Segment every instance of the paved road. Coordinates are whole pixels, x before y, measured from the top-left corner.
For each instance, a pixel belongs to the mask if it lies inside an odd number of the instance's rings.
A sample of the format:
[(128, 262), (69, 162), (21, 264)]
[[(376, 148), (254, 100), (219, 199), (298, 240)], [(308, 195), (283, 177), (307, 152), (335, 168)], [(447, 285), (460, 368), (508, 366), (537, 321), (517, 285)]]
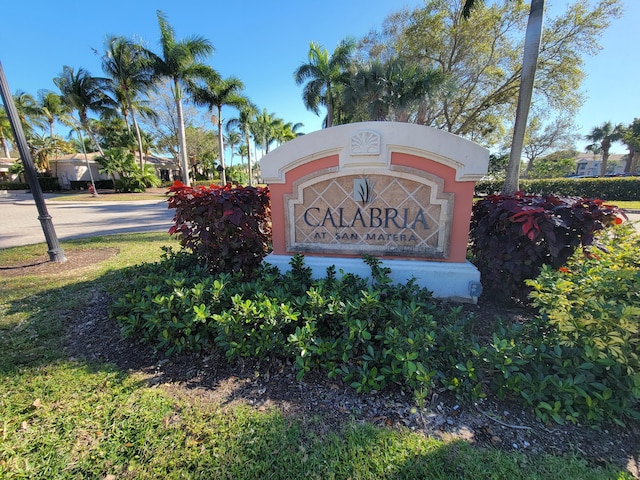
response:
[[(45, 202), (59, 240), (91, 236), (122, 233), (153, 231), (168, 231), (172, 223), (173, 211), (168, 209), (165, 201), (161, 200), (148, 201), (118, 202)], [(0, 248), (4, 248), (45, 242), (35, 203), (31, 194), (10, 192), (0, 195)], [(636, 228), (640, 233), (640, 213), (628, 214), (630, 220), (635, 222)]]
[[(59, 240), (83, 237), (122, 233), (153, 231), (168, 231), (171, 225), (174, 211), (168, 209), (165, 201), (161, 200), (147, 201), (117, 202), (68, 202), (46, 201), (47, 209)], [(30, 193), (10, 193), (0, 195), (0, 248), (4, 248), (46, 242), (34, 200)]]

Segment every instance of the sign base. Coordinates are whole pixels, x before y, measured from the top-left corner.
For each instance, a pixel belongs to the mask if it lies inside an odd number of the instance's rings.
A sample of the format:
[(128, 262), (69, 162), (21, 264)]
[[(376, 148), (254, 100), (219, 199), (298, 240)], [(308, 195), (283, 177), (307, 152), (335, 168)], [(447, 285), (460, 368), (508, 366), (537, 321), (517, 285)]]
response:
[[(394, 283), (406, 283), (412, 278), (416, 278), (416, 284), (433, 292), (434, 297), (452, 301), (476, 304), (481, 291), (480, 280), (480, 273), (474, 265), (467, 261), (463, 263), (442, 262), (415, 260), (381, 259), (381, 266), (391, 268), (390, 277)], [(322, 278), (326, 276), (326, 270), (330, 265), (334, 265), (339, 276), (341, 270), (346, 273), (351, 273), (366, 278), (370, 277), (370, 268), (361, 258), (314, 256), (305, 256), (305, 266), (311, 268), (313, 278)], [(285, 255), (269, 254), (263, 261), (277, 267), (282, 273), (291, 270), (290, 261), (293, 256)]]

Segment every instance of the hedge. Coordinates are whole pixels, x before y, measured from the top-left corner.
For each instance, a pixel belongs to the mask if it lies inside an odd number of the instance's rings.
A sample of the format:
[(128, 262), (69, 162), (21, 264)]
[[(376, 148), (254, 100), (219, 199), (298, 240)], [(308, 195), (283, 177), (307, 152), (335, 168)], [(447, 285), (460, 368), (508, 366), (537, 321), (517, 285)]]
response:
[[(53, 191), (59, 191), (60, 189), (58, 178), (54, 177), (37, 177), (42, 191), (50, 192)], [(0, 182), (0, 190), (29, 190), (30, 186), (26, 183), (16, 182)]]
[[(91, 181), (87, 180), (82, 181), (70, 181), (70, 186), (72, 190), (88, 190), (89, 186), (91, 185)], [(107, 180), (98, 180), (94, 181), (96, 189), (114, 189), (114, 185), (113, 180), (109, 179)]]
[(24, 183), (14, 182), (0, 182), (0, 190), (25, 190), (29, 189), (29, 188), (28, 184)]
[[(604, 178), (568, 178), (525, 180), (520, 180), (520, 189), (523, 193), (535, 195), (554, 195), (572, 197), (598, 198), (609, 201), (619, 200), (624, 201), (640, 200), (640, 177), (606, 177)], [(503, 181), (483, 181), (477, 182), (475, 189), (476, 197), (498, 193), (502, 190)]]

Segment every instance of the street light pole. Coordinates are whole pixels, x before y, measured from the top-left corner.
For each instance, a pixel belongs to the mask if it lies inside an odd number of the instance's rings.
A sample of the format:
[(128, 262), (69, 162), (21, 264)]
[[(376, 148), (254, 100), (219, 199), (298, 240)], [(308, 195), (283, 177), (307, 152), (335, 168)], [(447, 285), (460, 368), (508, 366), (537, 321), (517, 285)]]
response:
[(48, 213), (41, 187), (38, 181), (37, 175), (20, 120), (5, 75), (1, 61), (0, 64), (0, 92), (11, 126), (25, 171), (25, 175), (37, 207), (42, 228), (47, 242), (50, 261), (61, 263), (68, 261), (63, 250), (60, 246), (51, 220), (51, 216)]

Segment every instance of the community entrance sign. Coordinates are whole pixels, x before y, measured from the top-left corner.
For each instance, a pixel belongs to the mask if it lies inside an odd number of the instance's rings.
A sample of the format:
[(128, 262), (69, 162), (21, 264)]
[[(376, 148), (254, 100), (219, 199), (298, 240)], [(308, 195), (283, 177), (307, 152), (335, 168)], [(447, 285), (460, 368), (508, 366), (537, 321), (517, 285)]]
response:
[(360, 259), (364, 253), (376, 256), (392, 269), (392, 279), (403, 282), (414, 276), (420, 285), (433, 290), (436, 296), (476, 301), (479, 285), (479, 271), (465, 259), (475, 181), (485, 174), (488, 166), (488, 151), (472, 142), (436, 129), (412, 124), (389, 122), (367, 122), (339, 126), (302, 136), (281, 146), (261, 159), (261, 172), (271, 191), (273, 231), (273, 252), (265, 260), (285, 270), (293, 253), (303, 253), (316, 275), (323, 276), (325, 268), (333, 264), (345, 271), (366, 275), (367, 268)]

